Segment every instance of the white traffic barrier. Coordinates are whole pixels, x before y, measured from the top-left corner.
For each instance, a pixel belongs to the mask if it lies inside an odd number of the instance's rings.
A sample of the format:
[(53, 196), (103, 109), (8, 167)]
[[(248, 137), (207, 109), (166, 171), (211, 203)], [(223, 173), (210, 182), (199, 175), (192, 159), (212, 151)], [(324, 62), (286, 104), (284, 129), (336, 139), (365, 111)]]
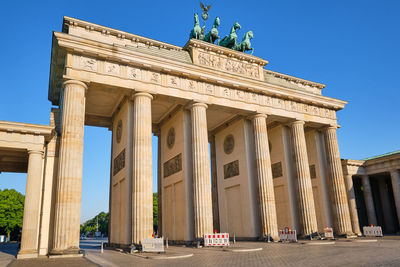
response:
[(159, 238), (147, 238), (143, 239), (142, 244), (142, 251), (145, 252), (164, 252), (164, 241), (163, 237)]
[(213, 246), (218, 247), (225, 246), (229, 246), (229, 233), (216, 233), (212, 234), (204, 234), (204, 246)]
[(379, 226), (364, 226), (363, 229), (364, 236), (383, 237), (382, 228)]
[(282, 242), (297, 242), (297, 235), (296, 230), (289, 230), (291, 229), (287, 227), (286, 226), (284, 230), (279, 230), (279, 237)]
[(333, 230), (332, 228), (326, 227), (324, 229), (324, 237), (328, 239), (334, 239)]

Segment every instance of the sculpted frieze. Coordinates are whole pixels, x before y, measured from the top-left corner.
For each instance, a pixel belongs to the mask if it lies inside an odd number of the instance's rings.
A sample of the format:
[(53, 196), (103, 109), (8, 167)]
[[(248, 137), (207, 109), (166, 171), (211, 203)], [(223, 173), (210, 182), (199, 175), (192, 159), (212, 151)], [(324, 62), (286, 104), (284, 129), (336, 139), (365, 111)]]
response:
[(168, 86), (175, 87), (180, 87), (180, 79), (178, 77), (169, 75), (168, 77), (167, 75), (167, 82)]
[(127, 72), (128, 78), (133, 79), (140, 80), (142, 79), (141, 70), (136, 68), (130, 67), (128, 67)]
[(97, 70), (97, 61), (95, 59), (82, 56), (80, 58), (79, 65), (82, 69), (96, 72)]
[(242, 75), (253, 78), (260, 79), (260, 70), (259, 66), (251, 64), (234, 59), (221, 56), (212, 54), (206, 53), (199, 51), (197, 55), (197, 62), (201, 65), (214, 68), (215, 69)]
[[(231, 100), (264, 106), (282, 109), (295, 112), (332, 119), (336, 119), (336, 114), (335, 110), (297, 102), (292, 100), (288, 100), (277, 97), (269, 96), (253, 92), (246, 91), (213, 84), (212, 83), (202, 82), (169, 74), (165, 74), (161, 75), (161, 73), (147, 70), (143, 70), (132, 66), (121, 66), (115, 63), (104, 62), (104, 72), (111, 75), (120, 76), (133, 80), (140, 80), (146, 82), (154, 83), (174, 88), (178, 88), (182, 90), (200, 93)], [(92, 58), (81, 56), (77, 56), (74, 61), (74, 66), (80, 69), (97, 72), (101, 71), (98, 65), (98, 61)], [(214, 66), (221, 67), (223, 62), (213, 57), (211, 59), (208, 57), (203, 62)], [(121, 73), (121, 67), (126, 68), (126, 72)], [(231, 64), (228, 68), (232, 68)], [(205, 55), (211, 55), (203, 53)]]
[(105, 62), (105, 73), (118, 76), (120, 73), (120, 68), (119, 64), (112, 63), (108, 62)]

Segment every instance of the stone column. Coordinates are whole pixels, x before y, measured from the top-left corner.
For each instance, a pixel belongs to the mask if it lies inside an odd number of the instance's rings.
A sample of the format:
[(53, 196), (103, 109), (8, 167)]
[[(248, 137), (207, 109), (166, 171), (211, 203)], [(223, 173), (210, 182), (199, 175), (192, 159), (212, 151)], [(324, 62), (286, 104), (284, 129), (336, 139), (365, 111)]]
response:
[(141, 92), (135, 94), (133, 97), (134, 104), (133, 117), (133, 184), (132, 196), (133, 208), (132, 217), (132, 242), (135, 244), (139, 244), (145, 238), (151, 238), (153, 230), (153, 201), (152, 192), (153, 188), (152, 183), (152, 131), (151, 108), (151, 104), (152, 96), (148, 93)]
[(84, 83), (74, 80), (69, 80), (64, 83), (63, 100), (62, 107), (61, 139), (60, 144), (58, 172), (55, 211), (53, 247), (51, 254), (60, 254), (79, 253), (80, 222), (81, 206), (82, 175), (84, 123), (85, 117), (85, 95), (87, 87)]
[(197, 239), (201, 238), (206, 233), (212, 233), (213, 229), (212, 202), (210, 168), (210, 158), (208, 146), (208, 138), (206, 113), (207, 105), (203, 103), (196, 103), (191, 105), (192, 139), (193, 169), (193, 185), (194, 207), (195, 237)]
[(385, 231), (390, 233), (395, 231), (394, 218), (392, 211), (391, 202), (389, 196), (388, 188), (387, 185), (386, 181), (386, 177), (379, 177), (378, 182), (378, 186), (381, 203), (380, 208), (382, 212), (383, 218), (382, 226), (384, 227)]
[(302, 236), (306, 236), (318, 231), (314, 202), (312, 186), (309, 167), (304, 129), (304, 121), (296, 121), (291, 124), (291, 132), (293, 151), (295, 172), (297, 177), (297, 183), (296, 181), (299, 210), (300, 233)]
[(361, 235), (360, 227), (359, 224), (357, 208), (356, 203), (354, 188), (353, 184), (352, 175), (345, 175), (344, 178), (348, 196), (348, 201), (349, 209), (351, 220), (353, 232), (357, 235)]
[(279, 240), (276, 210), (275, 202), (274, 189), (271, 166), (266, 120), (267, 116), (263, 114), (258, 114), (252, 117), (255, 142), (255, 155), (258, 184), (259, 202), (261, 222), (261, 231), (262, 237), (269, 235), (275, 240)]
[(23, 223), (22, 230), (21, 249), (18, 254), (18, 258), (29, 257), (36, 257), (38, 252), (39, 223), (40, 209), (41, 200), (40, 198), (41, 194), (42, 176), (42, 167), (43, 151), (28, 150), (29, 156), (25, 199), (24, 206)]
[(343, 172), (341, 162), (338, 144), (336, 131), (337, 127), (331, 126), (326, 128), (325, 133), (325, 140), (327, 159), (327, 165), (330, 184), (332, 195), (332, 208), (335, 220), (334, 226), (336, 234), (341, 235), (346, 235), (344, 234), (352, 235), (352, 227), (345, 185), (343, 176)]
[(364, 175), (362, 178), (362, 182), (364, 198), (367, 212), (368, 220), (369, 224), (377, 225), (377, 221), (376, 216), (372, 192), (368, 175)]
[(392, 170), (390, 173), (394, 197), (397, 214), (398, 218), (398, 222), (400, 223), (400, 179), (399, 170)]

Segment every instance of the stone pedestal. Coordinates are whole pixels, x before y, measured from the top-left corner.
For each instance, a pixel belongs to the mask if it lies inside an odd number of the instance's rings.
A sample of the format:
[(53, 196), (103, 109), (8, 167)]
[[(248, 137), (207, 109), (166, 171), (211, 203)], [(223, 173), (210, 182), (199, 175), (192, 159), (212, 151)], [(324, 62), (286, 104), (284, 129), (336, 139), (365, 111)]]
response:
[(29, 156), (25, 199), (22, 231), (21, 244), (21, 249), (18, 254), (18, 258), (37, 257), (38, 249), (39, 227), (39, 220), (41, 199), (42, 167), (43, 151), (28, 151)]
[(212, 203), (211, 188), (210, 165), (210, 156), (208, 146), (208, 137), (206, 113), (207, 105), (202, 103), (196, 103), (191, 106), (192, 138), (193, 170), (193, 188), (194, 204), (195, 238), (198, 239), (202, 237), (205, 233), (213, 233), (213, 228)]
[(133, 120), (133, 178), (132, 201), (133, 205), (132, 222), (132, 241), (134, 244), (138, 244), (145, 238), (151, 238), (153, 230), (153, 201), (152, 192), (153, 188), (152, 183), (152, 132), (151, 109), (151, 104), (152, 96), (147, 93), (136, 93), (133, 99), (134, 103)]
[(353, 184), (352, 175), (345, 175), (344, 178), (347, 192), (349, 209), (351, 219), (352, 227), (353, 232), (357, 235), (361, 235), (360, 227), (359, 224), (357, 208), (356, 203), (354, 188)]
[(297, 179), (296, 181), (299, 213), (299, 220), (301, 229), (299, 229), (299, 235), (306, 236), (318, 231), (317, 224), (314, 202), (311, 178), (310, 177), (310, 173), (306, 145), (304, 130), (304, 121), (296, 121), (291, 124), (291, 133), (292, 143), (294, 162), (294, 166)]
[(334, 227), (336, 234), (341, 235), (349, 234), (350, 236), (352, 233), (352, 227), (344, 180), (343, 177), (343, 173), (340, 156), (337, 139), (336, 131), (336, 127), (328, 127), (325, 131), (325, 141), (327, 157), (327, 165), (330, 183), (332, 200), (332, 208), (335, 220)]
[(269, 235), (275, 240), (279, 240), (277, 225), (277, 219), (275, 202), (274, 187), (272, 176), (271, 164), (268, 138), (266, 120), (267, 115), (259, 114), (252, 118), (255, 144), (255, 156), (257, 172), (258, 184), (259, 202), (261, 222), (261, 233), (262, 237)]
[(399, 170), (392, 170), (390, 173), (394, 197), (397, 214), (399, 223), (400, 223), (400, 179)]
[(377, 225), (377, 221), (372, 192), (370, 184), (369, 177), (366, 175), (365, 174), (362, 178), (362, 182), (364, 198), (367, 212), (368, 220), (369, 224), (376, 225)]
[(85, 115), (85, 95), (87, 87), (84, 83), (74, 80), (69, 80), (64, 83), (64, 94), (62, 108), (62, 124), (59, 157), (59, 161), (57, 185), (55, 209), (54, 236), (52, 254), (63, 254), (78, 253), (79, 249), (80, 224), (81, 202), (82, 178), (83, 144), (84, 125)]

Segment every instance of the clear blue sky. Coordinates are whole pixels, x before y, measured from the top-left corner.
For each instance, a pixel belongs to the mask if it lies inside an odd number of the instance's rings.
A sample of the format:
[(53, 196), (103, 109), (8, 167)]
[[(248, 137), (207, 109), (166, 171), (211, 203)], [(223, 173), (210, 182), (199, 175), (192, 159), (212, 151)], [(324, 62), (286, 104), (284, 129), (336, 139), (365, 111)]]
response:
[[(346, 108), (337, 114), (341, 128), (338, 133), (340, 150), (342, 158), (360, 159), (400, 149), (400, 111), (399, 104), (400, 86), (398, 81), (400, 70), (400, 1), (339, 0), (331, 1), (286, 1), (282, 0), (246, 1), (215, 1), (212, 4), (208, 28), (216, 15), (221, 17), (220, 35), (225, 35), (236, 20), (242, 25), (240, 36), (250, 29), (254, 32), (253, 46), (255, 50), (254, 55), (269, 60), (269, 69), (326, 84), (323, 95), (350, 101)], [(42, 124), (48, 124), (51, 105), (47, 98), (52, 31), (61, 31), (63, 15), (69, 16), (181, 46), (185, 44), (193, 24), (193, 12), (201, 12), (198, 1), (99, 1), (71, 1), (6, 1), (2, 3), (0, 21), (2, 28), (0, 40), (1, 61), (0, 68), (0, 120), (4, 120)], [(89, 219), (99, 212), (108, 210), (110, 143), (111, 136), (109, 131), (103, 128), (85, 127), (84, 167), (83, 178), (82, 221)], [(26, 174), (13, 174), (1, 173), (0, 178), (0, 189), (14, 188), (25, 194)]]

